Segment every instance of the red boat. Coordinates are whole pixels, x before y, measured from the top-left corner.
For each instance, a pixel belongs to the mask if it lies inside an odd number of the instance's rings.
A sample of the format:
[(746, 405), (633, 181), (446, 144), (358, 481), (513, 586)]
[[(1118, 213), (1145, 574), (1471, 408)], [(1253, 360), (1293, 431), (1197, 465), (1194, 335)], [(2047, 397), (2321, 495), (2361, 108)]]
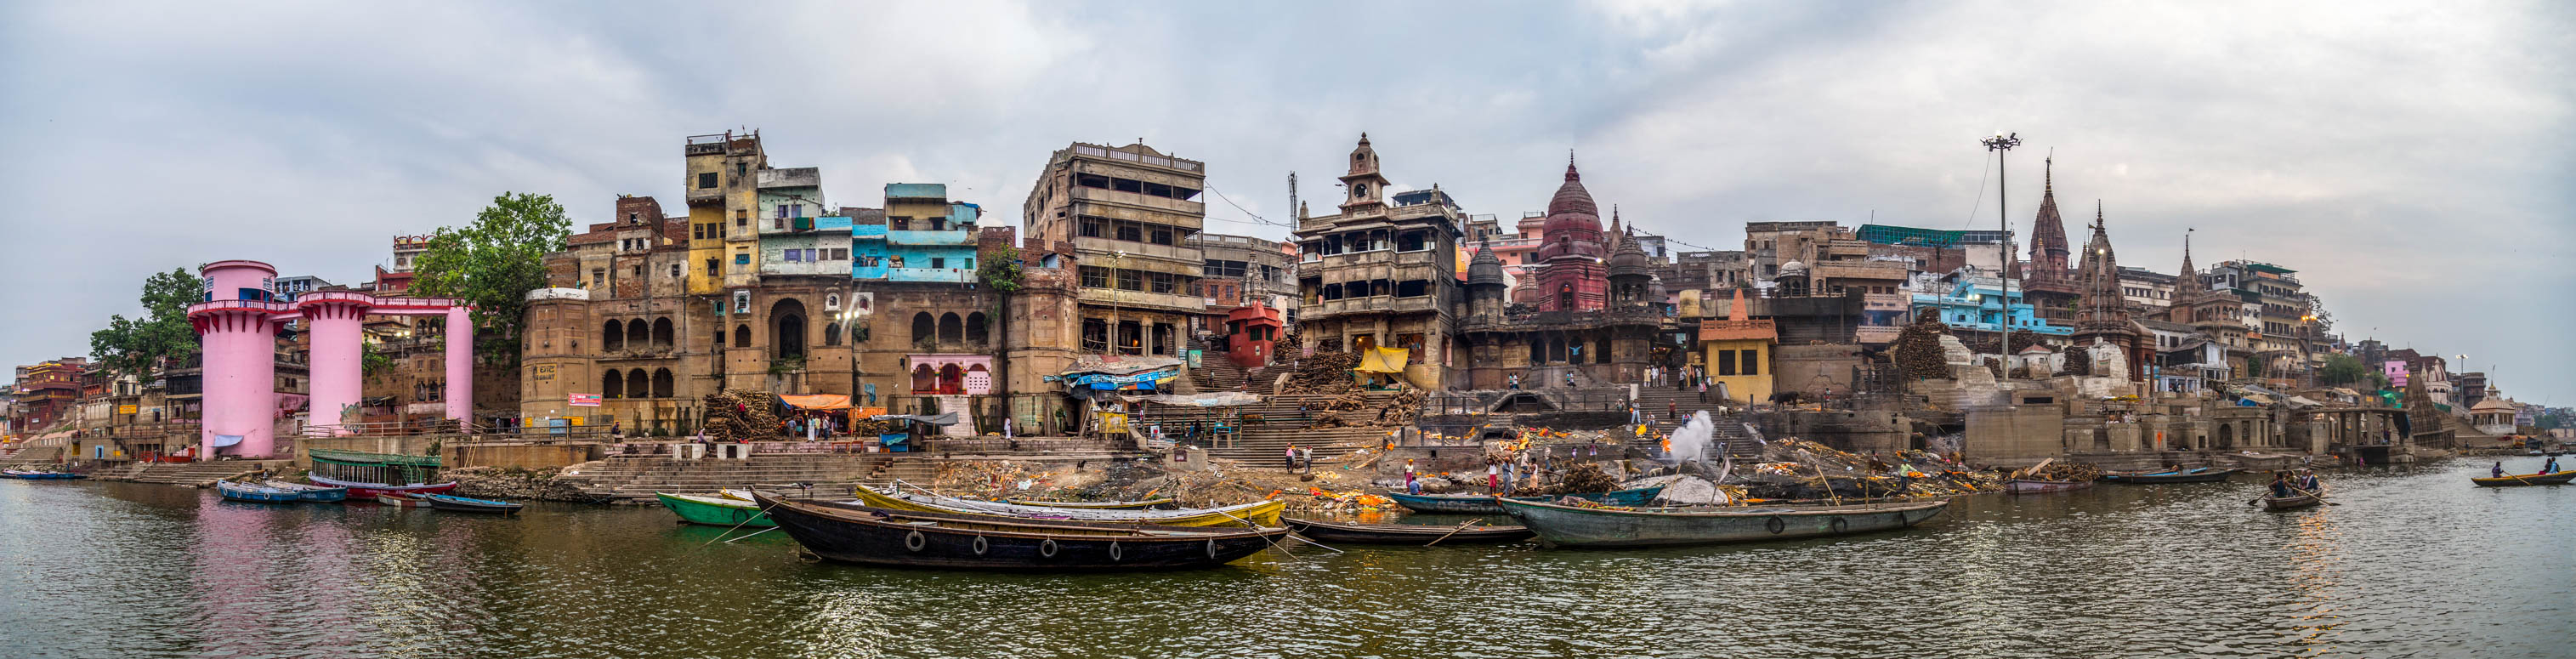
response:
[(412, 495), (445, 493), (458, 487), (458, 483), (453, 481), (436, 484), (419, 484), (397, 485), (336, 480), (308, 474), (307, 478), (317, 485), (348, 488), (350, 497), (372, 498), (385, 494), (403, 494)]

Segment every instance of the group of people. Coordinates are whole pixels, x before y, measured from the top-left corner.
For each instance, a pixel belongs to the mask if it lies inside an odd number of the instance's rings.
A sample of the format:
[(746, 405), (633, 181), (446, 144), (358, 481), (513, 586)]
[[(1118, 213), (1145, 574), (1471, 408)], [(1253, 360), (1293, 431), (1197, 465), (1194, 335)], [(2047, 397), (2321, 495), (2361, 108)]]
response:
[[(2537, 475), (2547, 475), (2559, 472), (2556, 456), (2552, 456), (2547, 458)], [(2491, 476), (2497, 478), (2503, 478), (2507, 473), (2503, 468), (2499, 460), (2491, 469)]]
[(2322, 488), (2315, 474), (2311, 470), (2301, 469), (2294, 472), (2284, 471), (2273, 471), (2274, 478), (2269, 487), (2274, 498), (2284, 498), (2301, 494), (2321, 497)]
[(1284, 449), (1285, 466), (1291, 473), (1312, 473), (1313, 461), (1313, 451), (1311, 446), (1299, 446), (1292, 443)]

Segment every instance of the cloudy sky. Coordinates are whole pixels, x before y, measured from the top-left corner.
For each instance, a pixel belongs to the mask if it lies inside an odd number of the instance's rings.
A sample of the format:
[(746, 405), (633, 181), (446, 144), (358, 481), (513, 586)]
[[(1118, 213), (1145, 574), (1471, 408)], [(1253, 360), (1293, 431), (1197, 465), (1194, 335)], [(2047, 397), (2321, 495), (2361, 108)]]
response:
[(1332, 177), (1360, 131), (1368, 131), (1398, 187), (1442, 186), (1476, 214), (1541, 210), (1573, 148), (1596, 197), (1639, 225), (1691, 245), (1740, 246), (1745, 220), (1833, 220), (1962, 229), (1996, 222), (1984, 135), (2015, 130), (2028, 142), (2010, 158), (2010, 212), (2025, 228), (2039, 192), (2040, 157), (2054, 150), (2058, 194), (2071, 221), (2101, 200), (2121, 263), (2172, 271), (2189, 227), (2200, 263), (2243, 257), (2295, 267), (2351, 336), (2459, 355), (2523, 400), (2576, 405), (2576, 99), (2576, 11), (2567, 3), (1655, 3), (1160, 3), (673, 3), (7, 3), (0, 7), (0, 197), (9, 200), (0, 307), (19, 311), (0, 332), (0, 363), (85, 353), (86, 335), (112, 313), (130, 313), (148, 272), (245, 257), (341, 283), (361, 283), (387, 255), (389, 237), (463, 223), (502, 190), (553, 193), (583, 222), (604, 221), (617, 193), (661, 196), (676, 210), (685, 135), (759, 128), (777, 166), (821, 166), (832, 202), (870, 206), (883, 182), (938, 182), (1010, 221), (1047, 153), (1072, 141), (1146, 144), (1210, 164), (1210, 230), (1278, 237), (1293, 170), (1309, 199), (1337, 199)]

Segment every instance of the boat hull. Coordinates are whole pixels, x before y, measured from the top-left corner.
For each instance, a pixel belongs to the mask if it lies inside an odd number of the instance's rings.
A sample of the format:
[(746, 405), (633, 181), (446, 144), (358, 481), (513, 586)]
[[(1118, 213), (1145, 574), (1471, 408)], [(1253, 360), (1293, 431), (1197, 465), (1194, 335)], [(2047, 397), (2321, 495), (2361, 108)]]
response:
[(775, 499), (763, 494), (755, 498), (782, 530), (819, 557), (840, 562), (886, 566), (974, 570), (1090, 572), (1187, 569), (1217, 566), (1260, 552), (1291, 532), (1285, 528), (1202, 528), (1030, 520), (935, 513)]
[(1685, 508), (1630, 510), (1587, 508), (1507, 499), (1502, 505), (1550, 547), (1613, 548), (1738, 543), (1836, 536), (1907, 528), (1935, 518), (1945, 512), (1948, 501), (1937, 501), (1839, 506), (1743, 508)]
[[(1507, 512), (1496, 501), (1496, 497), (1488, 495), (1415, 495), (1399, 493), (1390, 493), (1386, 495), (1412, 512), (1433, 514), (1503, 515)], [(1563, 497), (1573, 497), (1615, 506), (1640, 506), (1650, 502), (1663, 490), (1662, 485), (1600, 493), (1584, 493), (1514, 498), (1523, 501), (1551, 501)]]
[(918, 512), (947, 513), (1013, 519), (1065, 519), (1080, 521), (1151, 524), (1165, 526), (1243, 526), (1247, 523), (1258, 526), (1275, 527), (1286, 504), (1284, 500), (1267, 501), (1249, 505), (1196, 511), (1087, 511), (944, 499), (918, 500), (912, 496), (898, 497), (860, 486), (854, 492), (859, 501), (869, 506)]
[(1288, 518), (1283, 521), (1302, 536), (1316, 541), (1349, 544), (1400, 545), (1457, 544), (1486, 544), (1516, 542), (1531, 538), (1536, 534), (1523, 526), (1480, 526), (1461, 529), (1454, 526), (1390, 524), (1355, 524)]
[(444, 483), (398, 485), (343, 481), (308, 475), (308, 479), (317, 484), (330, 487), (347, 488), (349, 496), (365, 498), (385, 494), (443, 494), (458, 488), (458, 483), (452, 481)]
[(1006, 499), (1007, 502), (1018, 505), (1073, 509), (1108, 510), (1144, 510), (1173, 505), (1176, 501), (1168, 497), (1137, 501), (1081, 502), (1052, 501), (1028, 499)]
[(2315, 507), (2322, 504), (2322, 499), (2315, 496), (2303, 494), (2296, 494), (2286, 497), (2264, 496), (2263, 502), (2267, 511), (2284, 511)]
[(2006, 492), (2012, 494), (2030, 494), (2073, 491), (2091, 488), (2096, 483), (2092, 481), (2047, 481), (2014, 479), (2006, 481), (2005, 486)]
[(728, 499), (656, 493), (657, 499), (683, 521), (694, 524), (727, 527), (770, 527), (776, 525), (753, 504), (736, 502)]
[(262, 503), (281, 503), (288, 504), (301, 502), (301, 498), (295, 492), (273, 488), (236, 483), (228, 481), (218, 481), (215, 486), (220, 495), (228, 500)]
[(525, 507), (521, 504), (443, 495), (421, 495), (432, 509), (444, 511), (508, 515), (518, 512)]
[(2567, 484), (2576, 479), (2576, 470), (2542, 475), (2509, 475), (2502, 477), (2472, 477), (2473, 484), (2483, 487), (2512, 487)]
[(2224, 482), (2240, 470), (2230, 469), (2223, 470), (2202, 468), (2198, 470), (2176, 473), (2126, 474), (2107, 474), (2102, 476), (2101, 480), (2114, 483), (2129, 484), (2156, 484)]
[(271, 480), (262, 484), (273, 489), (284, 490), (297, 493), (300, 500), (308, 502), (343, 502), (349, 495), (349, 491), (345, 488), (311, 486)]
[(27, 480), (60, 480), (83, 479), (84, 475), (66, 472), (11, 471), (1, 475), (12, 478)]
[(428, 507), (428, 501), (413, 496), (387, 493), (375, 495), (373, 499), (382, 505), (406, 508), (423, 508)]

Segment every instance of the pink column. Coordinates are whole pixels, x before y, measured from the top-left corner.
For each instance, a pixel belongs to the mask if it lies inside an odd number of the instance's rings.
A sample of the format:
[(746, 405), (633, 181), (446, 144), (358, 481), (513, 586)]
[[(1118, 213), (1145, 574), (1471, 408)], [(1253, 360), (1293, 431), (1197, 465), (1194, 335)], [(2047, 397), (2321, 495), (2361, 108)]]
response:
[[(272, 450), (277, 404), (275, 390), (275, 325), (262, 310), (226, 309), (197, 316), (203, 360), (203, 395), (200, 457), (208, 460), (219, 453), (246, 458), (266, 458)], [(218, 436), (238, 436), (241, 440), (229, 446), (219, 446)]]
[[(343, 410), (360, 403), (363, 391), (362, 374), (363, 362), (361, 329), (366, 306), (350, 300), (325, 299), (300, 305), (307, 321), (310, 341), (309, 423), (318, 426), (344, 426)], [(347, 429), (337, 429), (333, 434), (349, 434)]]
[(473, 394), (472, 370), (474, 329), (467, 307), (459, 305), (448, 309), (446, 313), (446, 339), (444, 357), (446, 380), (444, 392), (444, 409), (446, 416), (467, 424), (472, 424)]

